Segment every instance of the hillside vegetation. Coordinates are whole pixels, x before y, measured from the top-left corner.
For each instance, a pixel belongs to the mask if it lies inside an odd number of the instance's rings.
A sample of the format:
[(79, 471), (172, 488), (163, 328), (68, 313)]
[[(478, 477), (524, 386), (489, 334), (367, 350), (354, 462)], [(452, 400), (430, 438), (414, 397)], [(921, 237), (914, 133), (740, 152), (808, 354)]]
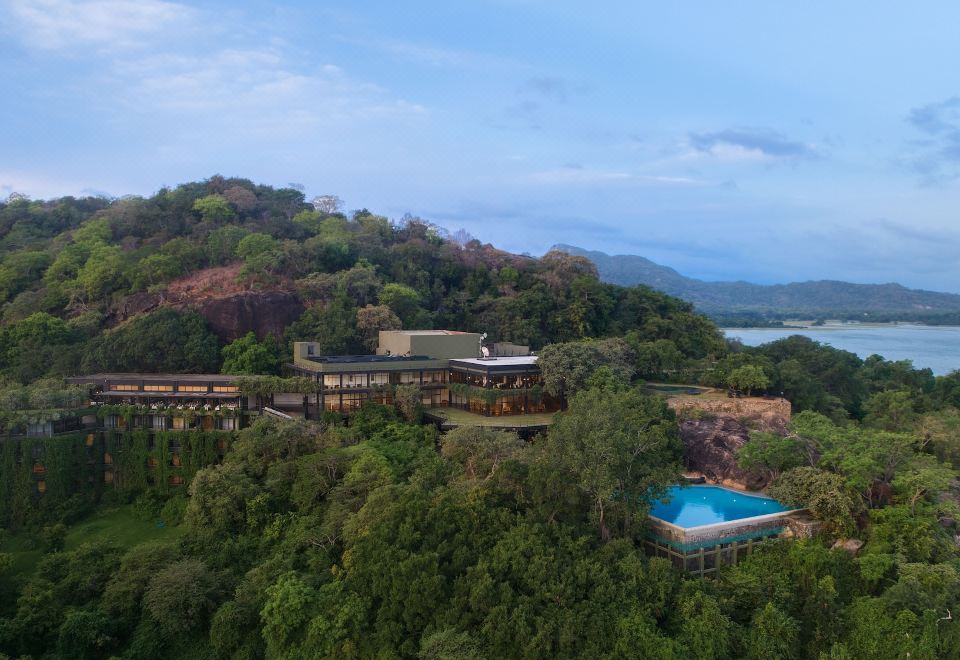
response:
[(894, 283), (878, 284), (856, 284), (840, 281), (826, 280), (774, 285), (761, 285), (744, 282), (708, 282), (684, 276), (672, 269), (636, 255), (610, 255), (566, 245), (557, 245), (554, 249), (587, 258), (595, 264), (603, 281), (625, 286), (645, 285), (693, 303), (698, 311), (709, 315), (722, 323), (747, 322), (751, 320), (800, 318), (807, 319), (825, 318), (875, 321), (910, 320), (944, 324), (960, 323), (960, 295), (910, 289)]
[[(795, 336), (752, 349), (723, 342), (714, 325), (683, 302), (651, 289), (601, 283), (590, 261), (556, 251), (535, 260), (452, 238), (416, 218), (394, 223), (363, 210), (345, 216), (320, 199), (315, 208), (298, 192), (215, 177), (142, 199), (9, 201), (0, 209), (5, 301), (0, 343), (0, 423), (9, 429), (34, 412), (77, 408), (85, 394), (55, 376), (79, 370), (223, 370), (233, 373), (275, 373), (296, 338), (320, 341), (325, 352), (370, 351), (378, 328), (446, 327), (488, 331), (492, 338), (528, 343), (538, 349), (544, 390), (569, 401), (547, 430), (527, 442), (509, 432), (469, 426), (443, 434), (420, 422), (419, 396), (395, 396), (393, 407), (368, 403), (347, 418), (332, 414), (311, 422), (260, 418), (240, 432), (112, 430), (91, 447), (84, 432), (45, 438), (0, 437), (0, 657), (167, 659), (417, 658), (424, 660), (499, 658), (924, 659), (960, 657), (960, 495), (960, 372), (938, 377), (905, 361), (866, 358)], [(778, 500), (809, 511), (821, 524), (817, 538), (755, 544), (753, 554), (707, 579), (693, 578), (643, 551), (649, 507), (681, 478), (684, 456), (677, 415), (644, 381), (699, 382), (745, 394), (784, 394), (793, 403), (792, 421), (782, 432), (752, 432), (734, 457), (740, 470), (761, 474)], [(231, 309), (269, 317), (265, 309), (290, 311), (291, 318), (256, 336)], [(114, 482), (90, 477), (110, 453)], [(45, 493), (39, 494), (33, 456), (42, 456)], [(169, 460), (173, 445), (182, 448), (182, 466)], [(189, 487), (166, 478), (175, 469)]]
[(243, 179), (214, 178), (163, 190), (148, 198), (31, 200), (17, 196), (0, 204), (0, 302), (3, 306), (0, 339), (0, 375), (24, 383), (42, 376), (106, 370), (217, 371), (222, 366), (221, 346), (254, 331), (281, 356), (288, 355), (290, 340), (317, 339), (328, 354), (369, 352), (379, 329), (438, 327), (487, 332), (491, 338), (540, 347), (546, 343), (639, 332), (644, 340), (674, 339), (685, 356), (700, 357), (722, 350), (721, 336), (709, 322), (693, 313), (690, 305), (644, 287), (627, 288), (600, 282), (590, 261), (555, 251), (538, 260), (511, 254), (473, 240), (460, 244), (429, 223), (410, 217), (397, 224), (362, 209), (347, 216), (330, 205), (307, 203), (300, 191), (259, 186)]

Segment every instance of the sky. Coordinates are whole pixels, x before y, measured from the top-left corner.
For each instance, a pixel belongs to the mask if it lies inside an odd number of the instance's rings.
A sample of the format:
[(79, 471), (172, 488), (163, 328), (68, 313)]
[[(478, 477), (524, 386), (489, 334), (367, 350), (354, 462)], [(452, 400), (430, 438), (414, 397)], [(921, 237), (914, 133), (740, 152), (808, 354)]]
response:
[(307, 197), (335, 193), (349, 209), (366, 208), (397, 220), (408, 213), (509, 250), (540, 255), (558, 242), (618, 254), (640, 254), (695, 278), (767, 283), (824, 279), (887, 283), (960, 293), (960, 38), (960, 3), (801, 2), (540, 2), (517, 0), (458, 2), (177, 2), (170, 0), (0, 0), (0, 200), (13, 191), (42, 199), (69, 194), (148, 195), (163, 187), (220, 174), (277, 186), (301, 185)]

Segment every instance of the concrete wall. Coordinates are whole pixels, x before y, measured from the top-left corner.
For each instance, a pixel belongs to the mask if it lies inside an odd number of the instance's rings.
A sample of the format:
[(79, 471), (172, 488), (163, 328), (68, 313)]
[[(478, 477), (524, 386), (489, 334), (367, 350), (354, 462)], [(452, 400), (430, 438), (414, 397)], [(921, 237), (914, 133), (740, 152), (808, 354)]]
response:
[(416, 331), (380, 331), (379, 336), (379, 346), (377, 350), (377, 355), (424, 355), (436, 359), (469, 358), (479, 357), (479, 349), (480, 335), (476, 333), (462, 333), (458, 332), (447, 334), (440, 331), (424, 331), (420, 333)]

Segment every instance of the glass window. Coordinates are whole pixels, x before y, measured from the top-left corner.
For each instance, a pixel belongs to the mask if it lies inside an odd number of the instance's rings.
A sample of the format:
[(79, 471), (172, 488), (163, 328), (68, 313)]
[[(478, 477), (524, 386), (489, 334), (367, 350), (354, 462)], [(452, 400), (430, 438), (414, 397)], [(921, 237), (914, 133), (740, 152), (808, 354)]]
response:
[(111, 384), (109, 388), (111, 392), (112, 391), (139, 391), (140, 389), (139, 385), (135, 384)]
[(213, 388), (213, 392), (218, 393), (238, 393), (240, 390), (238, 386), (215, 385)]
[(173, 385), (153, 384), (148, 384), (143, 387), (144, 391), (149, 391), (166, 392), (173, 391)]
[(341, 385), (341, 374), (337, 373), (338, 374), (325, 374), (323, 377), (323, 385), (325, 389), (339, 389)]
[(385, 372), (375, 372), (370, 374), (370, 387), (388, 385), (390, 381), (389, 373)]
[(360, 374), (343, 374), (343, 386), (349, 388), (353, 388), (366, 387), (367, 374), (362, 373)]
[(205, 385), (182, 385), (178, 385), (177, 390), (181, 392), (207, 392), (209, 388)]

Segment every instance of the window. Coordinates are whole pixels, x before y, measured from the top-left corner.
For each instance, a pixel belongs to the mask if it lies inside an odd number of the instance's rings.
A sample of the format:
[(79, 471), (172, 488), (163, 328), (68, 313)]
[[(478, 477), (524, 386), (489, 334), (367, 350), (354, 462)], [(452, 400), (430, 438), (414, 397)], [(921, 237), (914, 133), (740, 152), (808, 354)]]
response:
[(337, 373), (338, 374), (325, 374), (323, 377), (323, 385), (324, 389), (339, 389), (341, 385), (341, 374)]
[(205, 385), (182, 385), (182, 384), (177, 387), (178, 392), (208, 392), (209, 388)]
[(165, 392), (170, 392), (174, 390), (172, 385), (155, 384), (149, 385), (144, 385), (143, 389), (144, 391)]
[(139, 391), (140, 389), (139, 385), (135, 384), (111, 384), (109, 387), (110, 391)]
[(213, 392), (218, 393), (239, 393), (240, 390), (238, 386), (219, 385), (215, 385), (213, 388)]
[(385, 372), (376, 372), (369, 374), (371, 387), (388, 385), (390, 381), (389, 373)]
[(366, 374), (344, 374), (343, 379), (343, 386), (347, 388), (355, 388), (366, 387)]
[(47, 489), (46, 485), (44, 480), (41, 480), (37, 482), (37, 491), (40, 493), (45, 493)]

